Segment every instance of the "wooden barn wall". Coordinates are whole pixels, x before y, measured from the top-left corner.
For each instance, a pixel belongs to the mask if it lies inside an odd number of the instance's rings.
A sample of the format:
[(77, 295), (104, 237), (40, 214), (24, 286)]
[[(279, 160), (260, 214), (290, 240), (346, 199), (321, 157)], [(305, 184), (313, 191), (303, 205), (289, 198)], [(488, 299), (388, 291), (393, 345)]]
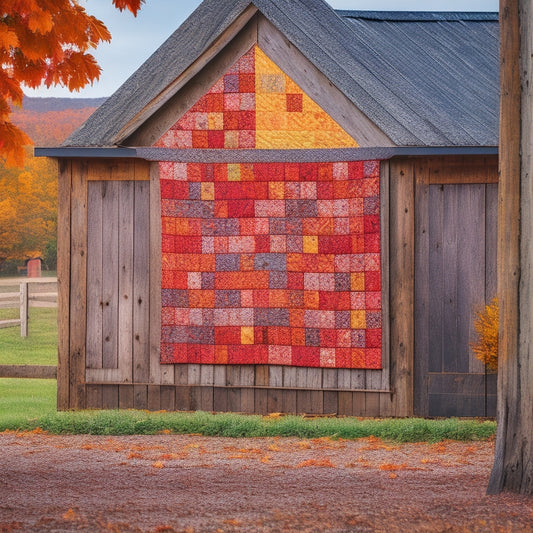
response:
[(470, 347), (477, 337), (473, 325), (475, 313), (496, 296), (497, 287), (496, 272), (498, 171), (496, 158), (478, 158), (478, 162), (458, 158), (445, 162), (431, 160), (418, 164), (415, 169), (416, 178), (415, 295), (415, 413), (425, 416), (496, 416), (496, 373), (486, 373), (485, 366), (475, 358)]
[[(191, 365), (160, 365), (159, 360), (160, 322), (160, 199), (158, 165), (140, 162), (71, 160), (61, 162), (60, 183), (61, 210), (60, 215), (61, 259), (59, 269), (61, 301), (59, 386), (58, 402), (59, 408), (123, 408), (201, 410), (253, 412), (332, 413), (361, 415), (398, 412), (393, 407), (389, 368), (387, 319), (384, 320), (383, 370), (322, 369), (259, 365), (253, 366)], [(382, 181), (383, 205), (383, 228), (388, 227), (388, 165), (384, 163)], [(384, 265), (388, 260), (387, 231), (384, 231)], [(388, 314), (388, 295), (384, 294), (384, 314)], [(384, 268), (384, 287), (388, 286)]]
[(63, 409), (96, 408), (125, 408), (179, 410), (231, 411), (251, 413), (277, 412), (366, 416), (410, 416), (414, 412), (415, 296), (415, 217), (417, 196), (420, 192), (420, 181), (449, 179), (494, 183), (495, 161), (487, 158), (443, 158), (432, 159), (398, 159), (382, 163), (383, 293), (383, 370), (322, 369), (259, 365), (254, 366), (181, 364), (161, 365), (159, 361), (161, 257), (160, 199), (158, 165), (139, 161), (86, 161), (77, 159), (60, 161), (58, 242), (59, 318), (58, 408)]

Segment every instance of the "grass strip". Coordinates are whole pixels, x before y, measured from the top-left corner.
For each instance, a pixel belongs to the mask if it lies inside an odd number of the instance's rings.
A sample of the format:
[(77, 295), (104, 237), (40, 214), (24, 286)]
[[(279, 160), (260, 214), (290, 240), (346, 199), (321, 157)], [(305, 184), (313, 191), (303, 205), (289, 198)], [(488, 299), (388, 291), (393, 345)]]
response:
[(55, 380), (30, 380), (0, 379), (0, 431), (31, 431), (39, 428), (52, 434), (129, 435), (151, 435), (163, 433), (182, 434), (198, 434), (206, 436), (233, 437), (283, 437), (316, 438), (324, 437), (350, 439), (355, 439), (373, 436), (395, 442), (436, 442), (444, 440), (473, 441), (490, 439), (495, 435), (496, 425), (494, 421), (465, 420), (453, 418), (438, 420), (429, 420), (418, 418), (396, 419), (324, 418), (307, 418), (300, 416), (276, 416), (242, 415), (230, 413), (213, 414), (199, 411), (191, 413), (175, 412), (150, 412), (134, 410), (115, 410), (64, 412), (55, 412)]

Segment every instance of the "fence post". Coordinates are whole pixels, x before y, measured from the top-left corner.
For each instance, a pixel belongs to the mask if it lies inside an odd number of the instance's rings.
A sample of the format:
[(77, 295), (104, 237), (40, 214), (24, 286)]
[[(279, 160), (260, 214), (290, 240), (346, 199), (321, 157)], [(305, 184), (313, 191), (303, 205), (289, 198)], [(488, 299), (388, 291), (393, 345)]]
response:
[(28, 335), (28, 281), (20, 282), (20, 317), (21, 337), (27, 337)]

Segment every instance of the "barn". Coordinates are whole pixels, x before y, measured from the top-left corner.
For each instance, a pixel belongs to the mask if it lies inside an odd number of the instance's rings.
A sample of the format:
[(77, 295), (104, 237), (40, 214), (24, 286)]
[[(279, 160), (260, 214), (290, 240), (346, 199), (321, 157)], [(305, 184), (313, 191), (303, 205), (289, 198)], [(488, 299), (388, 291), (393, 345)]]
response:
[(63, 409), (104, 408), (227, 411), (264, 414), (272, 412), (366, 416), (494, 416), (496, 377), (471, 355), (474, 312), (495, 296), (498, 159), (498, 19), (495, 13), (449, 13), (334, 11), (324, 0), (205, 0), (153, 55), (60, 147), (36, 149), (36, 153), (59, 161), (58, 267), (59, 301), (58, 408)]

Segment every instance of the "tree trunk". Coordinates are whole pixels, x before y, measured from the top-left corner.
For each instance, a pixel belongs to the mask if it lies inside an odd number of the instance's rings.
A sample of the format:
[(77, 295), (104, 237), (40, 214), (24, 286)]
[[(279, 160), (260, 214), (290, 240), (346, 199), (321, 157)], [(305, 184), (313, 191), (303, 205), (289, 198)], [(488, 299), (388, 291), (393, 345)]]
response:
[(490, 495), (506, 491), (532, 495), (533, 491), (533, 356), (529, 353), (533, 348), (533, 171), (532, 165), (533, 121), (533, 103), (531, 91), (531, 78), (533, 46), (533, 7), (530, 0), (500, 0), (501, 70), (499, 219), (498, 234), (498, 286), (500, 309), (500, 328), (498, 386), (498, 424), (495, 459), (487, 491)]

